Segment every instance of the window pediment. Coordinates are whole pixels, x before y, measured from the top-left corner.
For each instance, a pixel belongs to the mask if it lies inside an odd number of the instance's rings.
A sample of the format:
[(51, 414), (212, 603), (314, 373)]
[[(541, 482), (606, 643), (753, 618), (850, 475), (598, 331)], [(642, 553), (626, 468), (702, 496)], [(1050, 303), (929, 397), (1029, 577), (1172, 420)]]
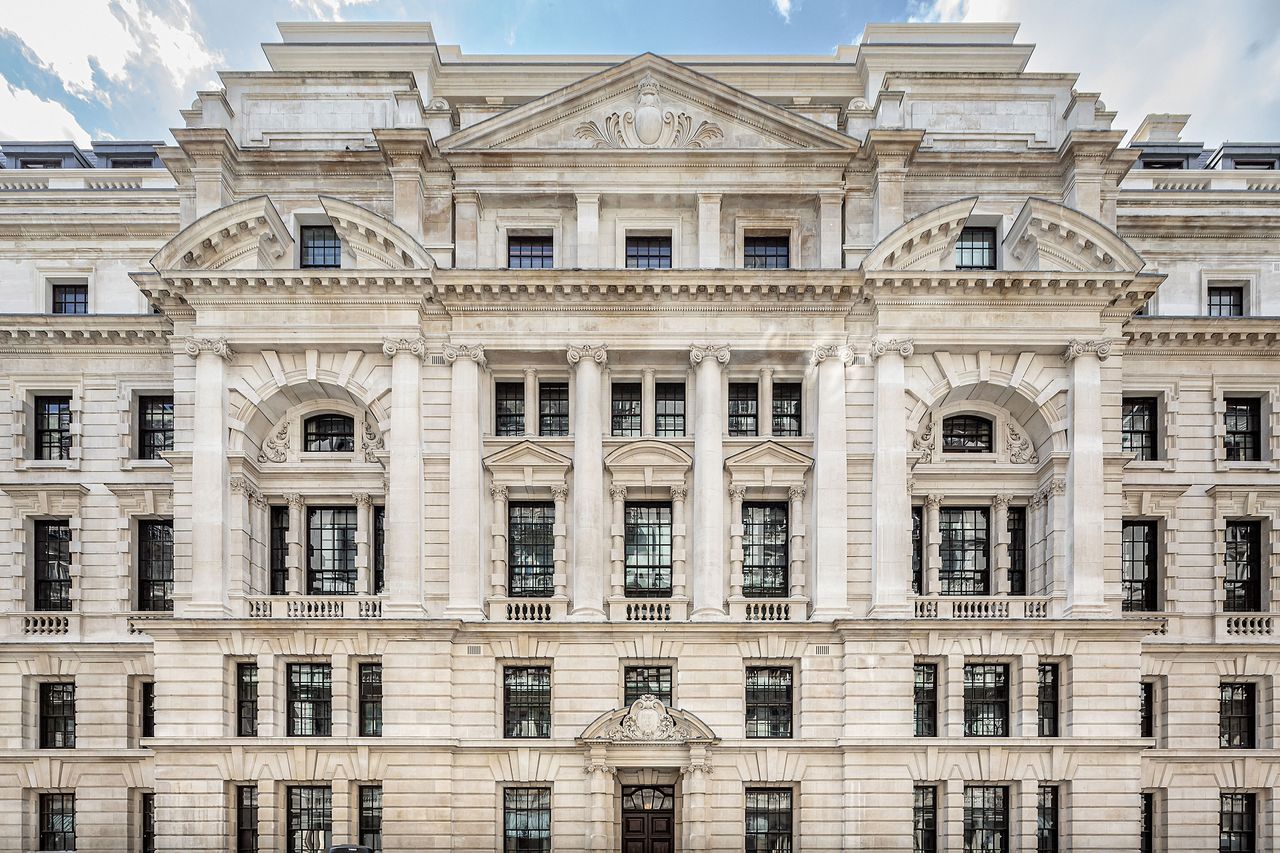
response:
[(359, 205), (329, 196), (320, 196), (320, 202), (333, 226), (356, 259), (358, 268), (378, 268), (396, 270), (434, 270), (434, 262), (417, 240), (391, 221)]
[(699, 744), (716, 743), (718, 739), (710, 727), (691, 713), (667, 707), (654, 695), (644, 695), (627, 707), (604, 714), (587, 726), (578, 741), (591, 744), (609, 743), (616, 744)]
[(966, 222), (972, 214), (978, 200), (976, 195), (945, 204), (905, 222), (882, 240), (868, 253), (860, 268), (867, 271), (935, 271), (955, 269), (955, 247)]
[(633, 486), (674, 486), (684, 484), (692, 462), (691, 457), (677, 446), (659, 440), (641, 440), (628, 443), (610, 453), (604, 462), (615, 484)]
[(1146, 264), (1141, 256), (1115, 231), (1079, 211), (1045, 199), (1029, 197), (1015, 219), (1003, 242), (1009, 268), (1024, 270), (1044, 270), (1090, 272), (1100, 271), (1137, 273)]
[(749, 487), (789, 486), (803, 486), (806, 475), (814, 462), (811, 458), (774, 441), (766, 441), (739, 452), (725, 460), (725, 467), (730, 472), (733, 484)]
[(156, 253), (150, 263), (157, 271), (241, 269), (278, 269), (288, 266), (292, 258), (293, 239), (274, 205), (266, 195), (259, 195), (215, 210), (197, 220), (177, 234)]
[(492, 476), (495, 484), (512, 486), (547, 487), (563, 484), (572, 465), (572, 459), (533, 442), (525, 440), (491, 454), (482, 461)]

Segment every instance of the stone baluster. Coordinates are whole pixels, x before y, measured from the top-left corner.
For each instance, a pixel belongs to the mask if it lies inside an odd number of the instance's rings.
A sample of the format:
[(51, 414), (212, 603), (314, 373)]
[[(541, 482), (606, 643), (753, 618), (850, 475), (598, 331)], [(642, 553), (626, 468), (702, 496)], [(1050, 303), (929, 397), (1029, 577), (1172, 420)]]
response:
[(694, 481), (694, 533), (692, 563), (693, 620), (716, 620), (724, 618), (725, 571), (724, 526), (724, 416), (722, 394), (722, 369), (730, 360), (730, 351), (726, 345), (691, 346), (690, 360), (695, 372)]
[[(875, 416), (872, 497), (873, 527), (873, 610), (877, 615), (904, 616), (909, 612), (910, 573), (910, 499), (907, 490), (907, 438), (905, 400), (905, 361), (914, 351), (913, 339), (876, 339), (871, 343), (870, 354), (875, 361)], [(827, 493), (815, 493), (815, 503), (822, 504), (828, 499)]]
[(609, 491), (612, 501), (611, 532), (612, 541), (610, 554), (611, 570), (611, 593), (614, 598), (622, 598), (625, 593), (625, 502), (627, 495), (627, 486), (619, 484), (612, 484)]
[(671, 486), (672, 508), (672, 539), (673, 597), (682, 598), (687, 595), (687, 547), (686, 502), (688, 490), (684, 484)]
[[(409, 339), (383, 339), (383, 352), (391, 361), (391, 398), (388, 483), (385, 514), (386, 566), (388, 599), (383, 612), (406, 615), (421, 613), (423, 606), (423, 571), (422, 538), (423, 516), (423, 483), (421, 410), (422, 388), (421, 370), (427, 344), (422, 337)], [(469, 428), (478, 443), (478, 421)], [(458, 496), (451, 483), (451, 509)], [(455, 428), (450, 434), (455, 447), (459, 431)], [(471, 518), (473, 524), (479, 512), (473, 511)]]
[(568, 363), (576, 371), (573, 422), (574, 443), (573, 460), (574, 493), (573, 508), (574, 563), (573, 568), (573, 613), (576, 618), (593, 620), (605, 618), (603, 564), (605, 553), (602, 540), (604, 497), (603, 474), (603, 443), (602, 372), (607, 362), (607, 345), (571, 345), (567, 351)]
[(225, 338), (192, 338), (185, 339), (183, 350), (195, 363), (191, 474), (191, 572), (190, 595), (186, 610), (194, 615), (225, 615), (228, 610), (227, 546), (228, 492), (227, 366), (235, 355)]
[(733, 483), (729, 486), (730, 506), (730, 546), (729, 551), (730, 573), (730, 598), (742, 598), (745, 583), (744, 574), (744, 527), (742, 515), (746, 488), (740, 484)]

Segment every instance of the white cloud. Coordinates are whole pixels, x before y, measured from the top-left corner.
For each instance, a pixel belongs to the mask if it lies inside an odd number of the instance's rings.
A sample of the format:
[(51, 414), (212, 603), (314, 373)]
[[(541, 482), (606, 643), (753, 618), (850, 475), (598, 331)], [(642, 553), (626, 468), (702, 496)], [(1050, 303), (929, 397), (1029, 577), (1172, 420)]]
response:
[(1027, 70), (1080, 73), (1079, 90), (1100, 92), (1108, 108), (1119, 111), (1114, 127), (1133, 131), (1148, 112), (1192, 113), (1183, 138), (1213, 146), (1223, 141), (1280, 141), (1280, 57), (1280, 4), (1270, 0), (1246, 0), (1215, 5), (1209, 12), (1200, 0), (1165, 0), (1157, 5), (1099, 0), (1080, 0), (1067, 4), (1020, 0), (934, 0), (923, 9), (925, 20), (960, 21), (1016, 21), (1022, 24), (1017, 41), (1038, 46)]
[(309, 12), (313, 17), (325, 20), (342, 21), (342, 11), (349, 6), (367, 5), (375, 0), (290, 0), (290, 6)]
[(783, 18), (785, 22), (789, 24), (791, 20), (791, 15), (793, 8), (793, 0), (772, 0), (772, 4), (776, 12)]
[[(0, 115), (5, 116), (5, 121), (0, 123), (0, 139), (55, 140), (73, 139), (78, 145), (87, 146), (90, 141), (90, 135), (67, 109), (59, 103), (43, 99), (31, 91), (11, 85), (4, 76), (0, 74)], [(20, 135), (14, 135), (11, 129), (20, 131)]]

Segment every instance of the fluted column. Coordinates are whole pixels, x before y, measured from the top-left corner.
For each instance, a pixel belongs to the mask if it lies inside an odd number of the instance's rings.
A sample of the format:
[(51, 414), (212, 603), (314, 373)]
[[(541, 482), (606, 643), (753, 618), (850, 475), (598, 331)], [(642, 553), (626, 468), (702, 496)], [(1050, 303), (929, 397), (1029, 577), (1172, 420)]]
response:
[(803, 516), (803, 503), (806, 492), (804, 486), (791, 486), (788, 491), (789, 501), (789, 595), (794, 598), (803, 596), (806, 589), (804, 571), (806, 554), (804, 526), (801, 520)]
[(673, 597), (682, 598), (687, 595), (687, 530), (685, 521), (687, 492), (686, 485), (681, 484), (671, 487), (672, 507), (672, 537)]
[[(483, 348), (477, 345), (446, 345), (444, 349), (445, 361), (451, 365), (450, 410), (449, 509), (449, 592), (446, 614), (455, 618), (482, 619), (481, 531), (483, 475), (480, 418), (481, 369), (486, 364)], [(418, 482), (422, 480), (420, 457), (414, 474)], [(397, 472), (393, 455), (392, 476)]]
[(730, 507), (729, 529), (730, 535), (729, 560), (730, 568), (730, 598), (742, 597), (745, 584), (744, 575), (744, 526), (742, 516), (743, 502), (746, 490), (744, 486), (732, 482), (729, 487)]
[[(873, 515), (873, 613), (885, 616), (904, 616), (909, 613), (910, 567), (910, 498), (907, 489), (907, 436), (904, 400), (905, 384), (905, 359), (914, 352), (912, 338), (875, 339), (869, 351), (875, 362), (875, 414), (872, 511)], [(825, 499), (819, 494), (814, 501), (820, 503)]]
[(508, 528), (508, 488), (504, 485), (490, 485), (489, 493), (492, 499), (491, 547), (490, 558), (491, 571), (490, 588), (494, 596), (502, 597), (507, 595), (508, 568), (507, 564), (508, 550), (507, 546)]
[[(841, 345), (822, 345), (814, 348), (811, 361), (817, 372), (817, 422), (814, 430), (813, 509), (812, 567), (813, 579), (809, 586), (814, 618), (838, 618), (848, 614), (848, 458), (846, 369), (853, 359), (852, 349)], [(907, 558), (904, 563), (909, 585), (909, 498), (906, 492), (905, 449), (902, 454), (901, 475), (896, 500), (905, 506)], [(897, 414), (905, 417), (900, 405)]]
[(721, 371), (730, 358), (729, 347), (724, 345), (696, 345), (691, 347), (690, 359), (695, 371), (696, 403), (694, 434), (694, 523), (692, 564), (693, 610), (692, 617), (696, 620), (713, 620), (725, 618), (724, 606), (726, 585), (724, 505), (724, 416), (722, 396)]
[(940, 509), (942, 494), (929, 494), (925, 501), (925, 526), (923, 532), (925, 539), (925, 583), (921, 594), (936, 595), (940, 593), (941, 556), (940, 551), (941, 534), (940, 529)]
[(573, 422), (574, 445), (573, 460), (573, 614), (577, 619), (604, 619), (604, 550), (602, 538), (605, 504), (603, 477), (603, 420), (601, 399), (602, 371), (607, 362), (606, 345), (571, 345), (567, 352), (568, 363), (576, 371)]
[(561, 483), (551, 487), (554, 504), (553, 540), (554, 544), (553, 556), (554, 568), (553, 583), (555, 597), (563, 599), (568, 595), (567, 579), (568, 575), (568, 526), (566, 512), (567, 507), (568, 489), (567, 484)]
[(297, 493), (285, 493), (284, 498), (288, 507), (288, 529), (286, 535), (287, 554), (286, 559), (287, 578), (286, 583), (286, 593), (293, 595), (300, 594), (306, 590), (305, 542), (305, 505), (303, 497)]
[(1069, 525), (1067, 571), (1067, 615), (1103, 615), (1106, 611), (1103, 596), (1103, 543), (1105, 492), (1102, 415), (1101, 362), (1107, 358), (1111, 348), (1110, 339), (1088, 341), (1072, 340), (1064, 353), (1070, 372), (1069, 408), (1071, 449), (1067, 475)]
[(227, 561), (228, 476), (226, 415), (228, 406), (226, 367), (234, 355), (225, 338), (188, 338), (184, 344), (184, 353), (195, 360), (195, 381), (191, 475), (191, 573), (190, 596), (186, 609), (191, 615), (224, 615), (228, 608), (226, 565)]
[(368, 493), (357, 493), (353, 496), (356, 503), (357, 520), (356, 543), (357, 548), (356, 559), (357, 578), (355, 589), (356, 594), (367, 594), (371, 591), (372, 515), (372, 499)]
[(615, 484), (610, 487), (610, 494), (612, 501), (612, 513), (610, 530), (612, 539), (610, 554), (612, 596), (619, 599), (625, 595), (625, 502), (627, 494), (627, 486), (619, 484)]

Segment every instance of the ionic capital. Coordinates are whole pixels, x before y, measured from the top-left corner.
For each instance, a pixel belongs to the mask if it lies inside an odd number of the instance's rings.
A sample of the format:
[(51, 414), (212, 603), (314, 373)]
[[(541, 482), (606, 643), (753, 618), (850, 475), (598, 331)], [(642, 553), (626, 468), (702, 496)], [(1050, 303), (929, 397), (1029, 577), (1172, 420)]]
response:
[(184, 340), (184, 350), (188, 356), (195, 358), (204, 353), (210, 353), (229, 361), (234, 358), (235, 354), (225, 337), (211, 338), (189, 337)]
[(996, 494), (993, 499), (993, 505), (999, 509), (1007, 509), (1013, 500), (1012, 495), (1006, 494)]
[(372, 498), (370, 494), (362, 492), (358, 493), (354, 493), (353, 496), (357, 506), (361, 508), (367, 508), (372, 506)]
[(692, 365), (697, 366), (709, 358), (722, 365), (727, 364), (730, 359), (730, 349), (727, 345), (717, 344), (695, 345), (690, 346), (690, 361)]
[(910, 337), (902, 338), (874, 338), (870, 344), (869, 353), (873, 361), (890, 352), (895, 352), (905, 358), (911, 356), (914, 351), (914, 339)]
[(626, 486), (622, 484), (612, 484), (609, 489), (610, 495), (615, 501), (625, 500), (627, 496), (628, 491)]
[(731, 499), (739, 501), (743, 500), (746, 494), (746, 486), (735, 483), (729, 484), (728, 491)]
[(298, 493), (285, 493), (283, 497), (288, 506), (300, 510), (304, 508), (305, 504), (303, 496)]
[(1070, 362), (1079, 357), (1092, 354), (1097, 356), (1099, 361), (1105, 361), (1109, 354), (1112, 346), (1112, 341), (1108, 339), (1085, 340), (1073, 339), (1069, 341), (1062, 357), (1065, 361)]
[(387, 357), (393, 357), (400, 353), (408, 353), (424, 360), (427, 353), (427, 345), (425, 339), (419, 336), (414, 338), (384, 338), (382, 344), (382, 350)]
[(688, 493), (688, 487), (682, 483), (678, 485), (673, 485), (670, 490), (673, 501), (682, 501), (686, 500)]
[(852, 364), (854, 359), (854, 350), (846, 345), (816, 345), (811, 352), (810, 359), (811, 364), (815, 366), (821, 364), (829, 359), (838, 360), (845, 366)]
[(592, 345), (569, 345), (566, 352), (568, 363), (572, 366), (576, 366), (583, 361), (589, 361), (602, 366), (607, 365), (607, 344)]
[(492, 484), (489, 489), (490, 496), (496, 499), (507, 500), (508, 496), (508, 488), (506, 485), (498, 484)]
[(934, 493), (932, 494), (928, 494), (925, 499), (925, 506), (929, 509), (936, 509), (940, 507), (943, 499), (943, 495)]
[(480, 345), (446, 344), (443, 348), (444, 357), (447, 363), (452, 364), (460, 360), (469, 360), (484, 368), (486, 364), (484, 348)]
[(788, 488), (788, 495), (791, 500), (801, 500), (805, 497), (806, 491), (805, 487), (801, 485), (794, 485)]

